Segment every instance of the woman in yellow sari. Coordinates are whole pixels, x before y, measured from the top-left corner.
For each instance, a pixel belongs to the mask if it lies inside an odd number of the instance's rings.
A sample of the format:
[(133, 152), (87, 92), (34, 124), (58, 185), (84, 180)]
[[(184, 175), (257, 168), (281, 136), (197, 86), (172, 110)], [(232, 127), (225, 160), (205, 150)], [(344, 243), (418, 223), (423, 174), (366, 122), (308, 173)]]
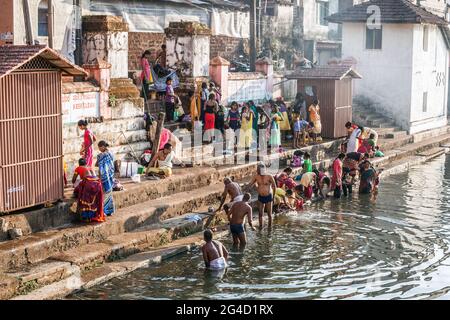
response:
[(239, 147), (242, 148), (250, 148), (253, 140), (253, 113), (247, 104), (244, 104), (244, 105), (241, 112), (241, 126), (239, 136)]

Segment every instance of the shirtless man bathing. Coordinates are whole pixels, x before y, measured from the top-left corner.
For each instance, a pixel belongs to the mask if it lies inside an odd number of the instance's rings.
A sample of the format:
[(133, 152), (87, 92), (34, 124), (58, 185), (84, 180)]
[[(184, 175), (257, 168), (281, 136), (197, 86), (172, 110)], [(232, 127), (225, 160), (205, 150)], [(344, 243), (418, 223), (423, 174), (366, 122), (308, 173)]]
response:
[(259, 225), (260, 230), (263, 226), (263, 216), (265, 209), (267, 209), (268, 215), (268, 226), (271, 227), (272, 223), (272, 213), (274, 197), (274, 193), (277, 187), (274, 179), (272, 175), (266, 173), (266, 168), (264, 164), (259, 164), (257, 168), (257, 174), (253, 178), (247, 188), (252, 188), (256, 183), (258, 195)]
[(230, 230), (233, 237), (233, 244), (236, 248), (239, 244), (243, 248), (247, 242), (246, 235), (244, 227), (246, 216), (249, 224), (252, 230), (256, 230), (253, 225), (252, 213), (252, 209), (249, 203), (251, 199), (251, 195), (247, 192), (243, 197), (242, 201), (238, 201), (230, 204), (225, 205), (225, 210), (227, 213), (228, 218), (230, 222)]
[(211, 270), (221, 270), (226, 268), (227, 266), (228, 252), (224, 245), (219, 241), (213, 240), (213, 233), (210, 229), (204, 230), (204, 238), (205, 244), (201, 247), (202, 251), (203, 257), (205, 263), (205, 267)]
[(228, 195), (229, 195), (231, 199), (231, 203), (229, 205), (230, 208), (233, 203), (240, 201), (242, 201), (243, 197), (243, 195), (239, 184), (231, 180), (231, 179), (227, 177), (223, 180), (225, 187), (222, 196), (221, 204), (217, 210), (217, 212), (221, 210), (223, 205), (225, 202)]

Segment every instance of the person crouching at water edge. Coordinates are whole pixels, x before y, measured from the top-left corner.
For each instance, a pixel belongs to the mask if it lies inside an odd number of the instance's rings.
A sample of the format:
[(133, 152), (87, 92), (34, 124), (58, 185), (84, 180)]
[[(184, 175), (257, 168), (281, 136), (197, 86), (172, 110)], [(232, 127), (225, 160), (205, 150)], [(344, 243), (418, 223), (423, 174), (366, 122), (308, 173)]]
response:
[(173, 165), (172, 162), (178, 163), (181, 167), (185, 166), (181, 160), (177, 159), (173, 150), (172, 149), (172, 144), (166, 143), (163, 150), (159, 151), (156, 155), (151, 161), (147, 170), (147, 174), (151, 175), (155, 175), (160, 178), (164, 178), (168, 177), (172, 175), (172, 169)]
[(225, 205), (225, 210), (227, 214), (230, 224), (230, 231), (232, 235), (233, 239), (233, 246), (235, 247), (239, 246), (242, 248), (246, 245), (247, 241), (246, 234), (244, 226), (245, 222), (245, 217), (247, 217), (248, 224), (249, 224), (252, 230), (256, 230), (253, 225), (252, 213), (252, 209), (249, 203), (251, 199), (251, 195), (247, 192), (243, 197), (242, 201), (239, 201)]
[(258, 199), (259, 228), (263, 228), (263, 215), (266, 209), (267, 210), (268, 216), (268, 226), (271, 227), (272, 223), (272, 214), (274, 197), (274, 193), (277, 188), (275, 181), (272, 175), (268, 174), (265, 165), (261, 163), (257, 168), (257, 173), (247, 187), (248, 189), (252, 188), (255, 184), (257, 185)]
[(222, 243), (213, 239), (213, 233), (210, 229), (204, 230), (204, 241), (206, 242), (202, 247), (202, 253), (206, 268), (213, 270), (221, 270), (227, 267), (228, 252)]

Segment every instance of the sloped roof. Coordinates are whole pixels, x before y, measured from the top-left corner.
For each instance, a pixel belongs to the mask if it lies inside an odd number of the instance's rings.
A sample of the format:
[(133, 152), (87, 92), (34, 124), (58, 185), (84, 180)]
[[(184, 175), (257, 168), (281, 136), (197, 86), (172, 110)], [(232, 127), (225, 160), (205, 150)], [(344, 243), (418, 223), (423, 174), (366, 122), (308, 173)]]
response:
[(39, 57), (43, 58), (56, 68), (62, 70), (63, 75), (78, 76), (86, 76), (87, 74), (85, 70), (73, 64), (54, 50), (42, 45), (5, 45), (0, 47), (0, 78), (16, 70), (34, 58)]
[(446, 26), (449, 24), (446, 20), (407, 0), (371, 0), (358, 5), (352, 6), (341, 12), (336, 13), (325, 18), (327, 21), (336, 23), (349, 22), (367, 22), (369, 16), (373, 16), (373, 10), (368, 11), (368, 7), (374, 5), (379, 7), (381, 15), (380, 14), (381, 23), (410, 23), (414, 24), (425, 23)]
[(348, 76), (357, 79), (361, 79), (362, 77), (358, 72), (354, 70), (349, 66), (344, 66), (340, 65), (338, 66), (316, 66), (312, 68), (299, 69), (290, 74), (286, 76), (289, 79), (318, 79), (341, 80)]

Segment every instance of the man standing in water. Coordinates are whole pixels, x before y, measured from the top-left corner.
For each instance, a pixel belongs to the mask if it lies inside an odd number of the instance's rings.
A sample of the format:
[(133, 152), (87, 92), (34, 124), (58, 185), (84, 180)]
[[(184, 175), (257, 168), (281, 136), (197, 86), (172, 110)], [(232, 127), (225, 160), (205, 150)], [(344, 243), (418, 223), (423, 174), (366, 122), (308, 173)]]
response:
[(265, 209), (267, 209), (268, 215), (268, 226), (271, 227), (272, 223), (272, 213), (274, 197), (274, 193), (277, 187), (274, 179), (272, 175), (266, 173), (266, 169), (265, 165), (261, 163), (257, 168), (257, 174), (253, 178), (248, 186), (249, 190), (253, 185), (257, 184), (258, 200), (259, 228), (261, 229), (263, 226), (263, 216)]
[(228, 252), (221, 242), (213, 240), (213, 233), (210, 229), (204, 230), (204, 241), (206, 242), (202, 247), (202, 252), (206, 268), (213, 270), (221, 270), (227, 268), (227, 263), (226, 261), (228, 257)]
[(239, 184), (231, 180), (231, 179), (227, 177), (223, 180), (225, 187), (222, 196), (221, 204), (217, 210), (217, 212), (220, 211), (227, 198), (227, 195), (230, 195), (231, 201), (230, 205), (231, 205), (235, 202), (240, 201), (242, 201), (243, 197)]
[(244, 227), (244, 221), (246, 216), (248, 223), (253, 231), (254, 229), (252, 218), (252, 209), (249, 203), (251, 199), (251, 194), (247, 193), (243, 196), (243, 200), (231, 204), (227, 204), (225, 207), (230, 223), (230, 230), (233, 237), (233, 244), (236, 248), (240, 244), (241, 248), (245, 246), (247, 242), (246, 235)]

